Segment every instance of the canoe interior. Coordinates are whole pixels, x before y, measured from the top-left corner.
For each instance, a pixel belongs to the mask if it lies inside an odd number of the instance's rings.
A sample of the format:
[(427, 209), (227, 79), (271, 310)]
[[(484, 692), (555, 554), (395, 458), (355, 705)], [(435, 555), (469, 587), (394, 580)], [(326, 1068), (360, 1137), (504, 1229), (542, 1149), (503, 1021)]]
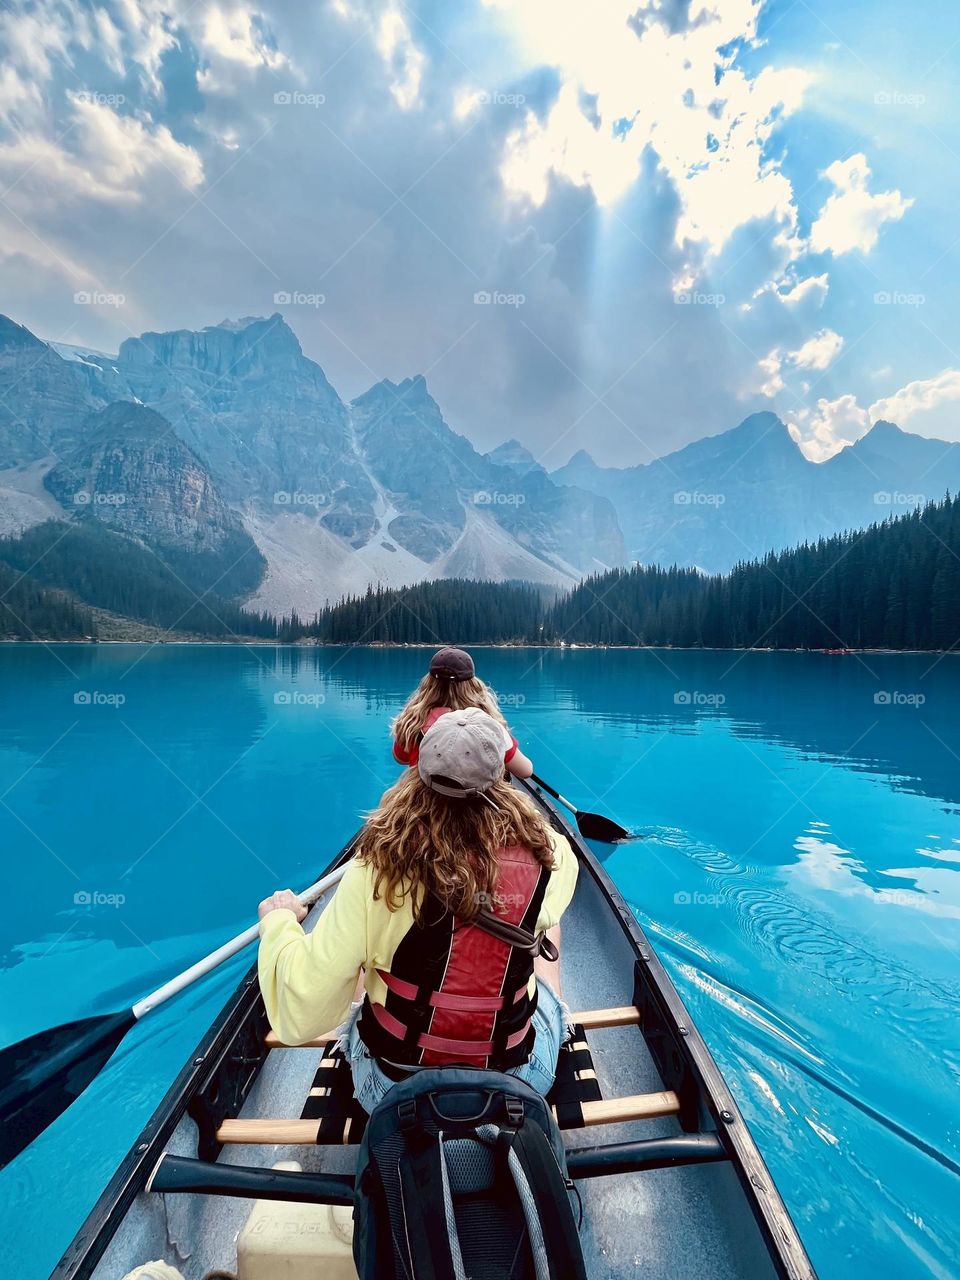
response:
[[(701, 1089), (696, 1119), (702, 1132), (718, 1131), (732, 1154), (729, 1160), (591, 1178), (577, 1183), (583, 1206), (582, 1242), (589, 1277), (601, 1280), (637, 1273), (649, 1280), (675, 1280), (679, 1276), (715, 1280), (815, 1277), (749, 1134), (697, 1034), (691, 1033), (718, 1085), (710, 1098)], [(53, 1276), (58, 1280), (118, 1280), (138, 1264), (162, 1257), (191, 1279), (219, 1269), (235, 1269), (235, 1241), (254, 1201), (196, 1194), (152, 1195), (140, 1189), (162, 1151), (196, 1157), (199, 1131), (188, 1110), (166, 1136), (161, 1123), (147, 1134), (147, 1150), (129, 1156), (126, 1177), (122, 1168)], [(572, 1010), (632, 1005), (638, 997), (635, 977), (648, 971), (637, 958), (650, 952), (635, 923), (617, 917), (624, 909), (592, 857), (580, 847), (582, 866), (575, 898), (563, 922), (562, 979), (565, 998)], [(297, 1117), (315, 1076), (319, 1049), (274, 1049), (247, 1070), (242, 1083), (250, 1088), (238, 1113), (224, 1100), (224, 1110), (243, 1119)], [(589, 1039), (604, 1098), (655, 1092), (668, 1086), (636, 1025), (593, 1030)], [(234, 1145), (219, 1149), (219, 1163), (267, 1167), (292, 1159), (311, 1172), (353, 1173), (357, 1147)], [(678, 1116), (565, 1131), (567, 1149), (681, 1134)], [(254, 988), (248, 986), (234, 1006), (234, 1024), (244, 1024), (251, 1044), (261, 1039), (266, 1022)], [(655, 996), (664, 982), (683, 1019), (687, 1016), (653, 956)], [(89, 1246), (126, 1207), (122, 1200), (130, 1200), (109, 1241)], [(324, 905), (321, 901), (308, 918), (314, 921)], [(192, 1101), (180, 1091), (180, 1110)], [(717, 1120), (722, 1108), (733, 1124)]]

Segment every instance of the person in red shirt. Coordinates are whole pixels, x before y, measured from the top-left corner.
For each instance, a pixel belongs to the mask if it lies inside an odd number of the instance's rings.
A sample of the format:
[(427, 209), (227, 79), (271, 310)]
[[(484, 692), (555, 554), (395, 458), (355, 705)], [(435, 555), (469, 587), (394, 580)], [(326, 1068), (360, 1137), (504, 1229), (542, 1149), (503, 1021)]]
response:
[(446, 712), (480, 708), (502, 725), (504, 739), (504, 765), (510, 773), (520, 778), (529, 778), (533, 772), (532, 761), (519, 750), (516, 738), (512, 736), (498, 705), (496, 694), (485, 682), (477, 677), (472, 657), (466, 651), (455, 648), (443, 648), (433, 655), (428, 672), (423, 678), (401, 712), (392, 723), (394, 757), (399, 763), (415, 767), (418, 763), (420, 743), (427, 730)]

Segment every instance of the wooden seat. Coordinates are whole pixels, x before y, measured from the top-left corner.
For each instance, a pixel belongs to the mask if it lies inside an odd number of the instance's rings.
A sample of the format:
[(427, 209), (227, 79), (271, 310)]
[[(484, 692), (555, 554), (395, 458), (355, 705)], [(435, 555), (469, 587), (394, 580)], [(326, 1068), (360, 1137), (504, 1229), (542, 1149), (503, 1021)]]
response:
[[(226, 1144), (314, 1145), (318, 1142), (320, 1122), (315, 1120), (265, 1118), (267, 1119), (225, 1119), (216, 1134), (217, 1141)], [(673, 1091), (665, 1091), (582, 1103), (584, 1125), (593, 1125), (624, 1122), (676, 1114), (679, 1110), (679, 1100)]]
[[(573, 1020), (587, 1030), (639, 1024), (641, 1015), (634, 1005), (584, 1011), (573, 1015)], [(326, 1032), (299, 1045), (286, 1045), (271, 1029), (264, 1040), (267, 1048), (321, 1048), (338, 1037), (336, 1030)]]
[[(365, 1130), (366, 1116), (354, 1099), (350, 1067), (337, 1043), (338, 1033), (332, 1030), (300, 1046), (285, 1046), (272, 1031), (265, 1040), (268, 1047), (320, 1048), (324, 1051), (300, 1118), (224, 1119), (216, 1135), (217, 1141), (226, 1144), (236, 1143), (298, 1145), (357, 1143)], [(679, 1102), (675, 1092), (666, 1091), (603, 1099), (586, 1036), (588, 1030), (639, 1024), (640, 1013), (633, 1005), (586, 1011), (574, 1015), (574, 1034), (561, 1050), (556, 1079), (547, 1100), (561, 1129), (633, 1121), (678, 1114)]]

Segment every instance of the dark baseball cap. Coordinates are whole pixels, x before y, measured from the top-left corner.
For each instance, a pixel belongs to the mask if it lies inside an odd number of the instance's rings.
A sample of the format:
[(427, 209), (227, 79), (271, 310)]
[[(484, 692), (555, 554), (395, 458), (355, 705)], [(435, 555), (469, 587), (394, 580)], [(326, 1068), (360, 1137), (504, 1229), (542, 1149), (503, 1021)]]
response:
[(475, 666), (472, 658), (466, 651), (456, 648), (447, 647), (440, 650), (432, 656), (429, 668), (429, 673), (437, 677), (451, 679), (457, 681), (464, 681), (475, 677)]

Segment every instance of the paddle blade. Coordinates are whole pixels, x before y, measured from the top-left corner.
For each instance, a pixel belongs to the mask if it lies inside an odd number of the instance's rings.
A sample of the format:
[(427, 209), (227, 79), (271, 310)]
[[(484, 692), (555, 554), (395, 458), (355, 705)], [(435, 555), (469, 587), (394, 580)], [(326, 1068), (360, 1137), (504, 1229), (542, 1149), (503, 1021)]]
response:
[(579, 831), (585, 838), (602, 842), (613, 843), (628, 837), (629, 833), (624, 827), (601, 815), (593, 813), (577, 811), (576, 818)]
[(0, 1051), (0, 1169), (24, 1149), (80, 1095), (109, 1059), (135, 1020), (130, 1010), (123, 1013), (86, 1018), (40, 1032)]

